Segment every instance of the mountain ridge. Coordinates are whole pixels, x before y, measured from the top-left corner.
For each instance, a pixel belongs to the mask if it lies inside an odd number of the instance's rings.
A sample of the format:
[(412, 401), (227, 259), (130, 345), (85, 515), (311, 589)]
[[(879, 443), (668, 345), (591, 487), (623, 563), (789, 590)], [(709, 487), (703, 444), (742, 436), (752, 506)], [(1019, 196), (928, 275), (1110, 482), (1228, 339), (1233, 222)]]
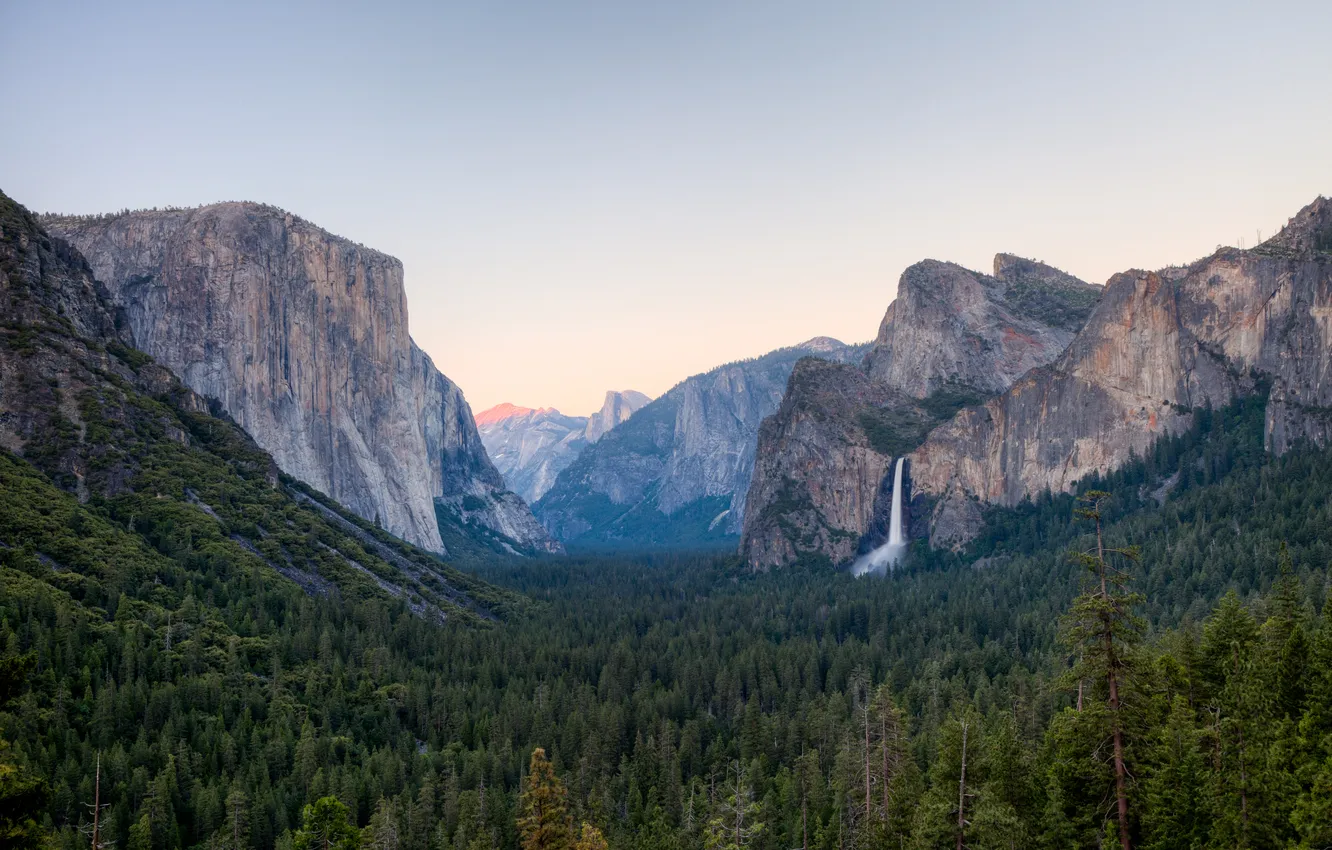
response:
[(7, 568), (24, 565), (33, 576), (96, 604), (98, 582), (125, 582), (158, 599), (175, 594), (181, 567), (209, 573), (201, 581), (237, 580), (247, 573), (306, 595), (399, 601), (425, 619), (489, 619), (516, 600), (463, 575), (436, 558), (393, 537), (280, 472), (275, 462), (213, 401), (193, 392), (165, 367), (129, 345), (129, 324), (73, 246), (44, 232), (35, 217), (0, 192), (0, 296), (7, 304), (0, 354), (0, 487), (5, 492), (1, 553)]
[(1057, 357), (1075, 336), (1069, 325), (1079, 323), (1101, 296), (1101, 289), (1047, 265), (1008, 254), (998, 254), (989, 275), (949, 262), (927, 259), (907, 267), (863, 362), (857, 365), (806, 365), (793, 371), (779, 407), (758, 431), (754, 471), (741, 532), (740, 556), (753, 568), (768, 568), (811, 558), (842, 564), (878, 541), (870, 539), (876, 516), (885, 512), (883, 483), (893, 459), (917, 447), (936, 423), (1004, 388), (1026, 372)]
[(339, 237), (276, 207), (246, 202), (228, 202), (195, 208), (130, 212), (99, 216), (42, 218), (45, 228), (76, 246), (126, 315), (133, 342), (177, 372), (190, 387), (218, 401), (288, 472), (395, 533), (433, 550), (443, 551), (440, 521), (465, 529), (477, 524), (511, 542), (500, 544), (520, 550), (557, 549), (516, 494), (509, 493), (485, 453), (463, 393), (410, 338), (402, 264), (397, 259)]
[(858, 361), (866, 348), (862, 345), (847, 345), (828, 337), (817, 337), (799, 345), (784, 347), (760, 356), (725, 364), (682, 380), (578, 456), (557, 478), (555, 484), (533, 509), (555, 538), (592, 546), (665, 545), (723, 545), (739, 531), (753, 462), (754, 440), (761, 419), (778, 405), (787, 379), (797, 360), (813, 353)]
[(487, 453), (510, 489), (532, 504), (542, 497), (553, 484), (560, 471), (567, 467), (585, 447), (628, 418), (651, 400), (645, 395), (634, 390), (615, 391), (607, 391), (602, 408), (588, 416), (568, 416), (553, 408), (530, 408), (504, 403), (484, 411), (476, 417), (479, 432)]
[[(941, 425), (911, 456), (913, 479), (923, 493), (957, 505), (973, 500), (1010, 506), (1044, 491), (1063, 492), (1088, 474), (1110, 472), (1145, 450), (1155, 438), (1188, 429), (1197, 408), (1219, 407), (1253, 393), (1266, 393), (1265, 449), (1279, 455), (1305, 438), (1323, 446), (1332, 433), (1332, 249), (1332, 203), (1320, 197), (1300, 211), (1277, 235), (1251, 250), (1224, 248), (1187, 266), (1116, 274), (1107, 285), (1105, 297), (1064, 354), (1047, 368), (1031, 372), (1007, 391)], [(944, 530), (943, 536), (951, 546), (965, 539)]]

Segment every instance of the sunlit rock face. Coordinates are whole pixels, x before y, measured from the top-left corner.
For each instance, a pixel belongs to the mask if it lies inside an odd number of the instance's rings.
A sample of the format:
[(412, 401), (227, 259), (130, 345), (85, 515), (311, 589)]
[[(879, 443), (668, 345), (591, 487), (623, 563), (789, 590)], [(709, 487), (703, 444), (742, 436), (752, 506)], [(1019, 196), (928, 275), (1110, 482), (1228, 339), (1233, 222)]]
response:
[(436, 499), (462, 504), (464, 493), (476, 519), (524, 548), (546, 548), (550, 542), (521, 500), (508, 493), (485, 453), (464, 396), (410, 339), (402, 264), (394, 258), (336, 236), (279, 209), (251, 203), (224, 203), (188, 210), (145, 211), (98, 217), (43, 219), (47, 229), (75, 244), (126, 315), (135, 345), (177, 373), (192, 390), (215, 399), (287, 472), (413, 543), (439, 551), (443, 549), (435, 509)]
[(572, 463), (582, 449), (628, 418), (637, 410), (649, 402), (650, 398), (638, 391), (607, 391), (602, 408), (590, 416), (567, 416), (553, 408), (532, 409), (507, 403), (495, 406), (477, 415), (476, 422), (486, 450), (508, 487), (530, 503), (536, 502), (551, 488), (560, 472)]
[(1061, 356), (1101, 295), (1101, 289), (1039, 262), (1004, 254), (996, 256), (991, 275), (928, 259), (905, 270), (873, 345), (860, 367), (800, 364), (793, 374), (779, 409), (760, 429), (741, 543), (741, 556), (753, 568), (764, 569), (803, 560), (843, 564), (885, 543), (873, 531), (876, 504), (893, 461), (919, 446), (931, 428), (963, 407), (1005, 390), (1022, 375)]
[(1062, 491), (1087, 474), (1115, 469), (1164, 434), (1189, 427), (1194, 407), (1223, 405), (1238, 395), (1267, 391), (1266, 444), (1278, 454), (1303, 438), (1325, 445), (1332, 429), (1332, 204), (1322, 197), (1302, 211), (1274, 238), (1250, 251), (1227, 248), (1189, 266), (1154, 272), (1133, 271), (1115, 276), (1086, 326), (1059, 360), (1020, 379), (1007, 392), (939, 427), (911, 457), (915, 486), (929, 493), (951, 490), (993, 503), (1010, 505), (1044, 490)]

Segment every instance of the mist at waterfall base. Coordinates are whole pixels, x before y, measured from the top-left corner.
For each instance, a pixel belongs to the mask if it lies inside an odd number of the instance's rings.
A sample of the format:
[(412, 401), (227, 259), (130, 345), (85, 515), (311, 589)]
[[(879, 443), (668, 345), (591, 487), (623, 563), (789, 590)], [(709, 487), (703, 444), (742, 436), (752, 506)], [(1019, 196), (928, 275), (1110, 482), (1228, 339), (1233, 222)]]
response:
[(889, 532), (887, 542), (859, 558), (852, 564), (851, 573), (857, 577), (872, 573), (878, 575), (884, 575), (901, 560), (907, 548), (902, 526), (903, 473), (904, 458), (898, 458), (895, 469)]

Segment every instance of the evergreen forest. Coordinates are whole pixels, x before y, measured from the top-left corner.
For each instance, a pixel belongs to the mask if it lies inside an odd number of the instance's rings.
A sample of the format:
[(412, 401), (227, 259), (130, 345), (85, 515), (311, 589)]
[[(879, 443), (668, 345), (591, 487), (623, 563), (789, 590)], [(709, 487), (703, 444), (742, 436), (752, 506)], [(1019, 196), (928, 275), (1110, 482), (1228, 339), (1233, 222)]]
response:
[(456, 579), (487, 604), (433, 617), (407, 595), (308, 590), (207, 537), (217, 518), (130, 498), (79, 503), (33, 466), (9, 454), (0, 457), (4, 550), (0, 586), (4, 766), (0, 771), (0, 835), (9, 846), (279, 849), (692, 848), (1321, 848), (1332, 845), (1332, 609), (1326, 608), (1332, 551), (1332, 452), (1307, 447), (1274, 459), (1262, 450), (1262, 404), (1250, 401), (1196, 415), (1193, 431), (1166, 439), (1115, 474), (1084, 482), (1078, 493), (988, 512), (986, 533), (963, 553), (931, 552), (919, 543), (903, 567), (884, 578), (857, 579), (816, 565), (755, 576), (727, 552), (473, 561)]

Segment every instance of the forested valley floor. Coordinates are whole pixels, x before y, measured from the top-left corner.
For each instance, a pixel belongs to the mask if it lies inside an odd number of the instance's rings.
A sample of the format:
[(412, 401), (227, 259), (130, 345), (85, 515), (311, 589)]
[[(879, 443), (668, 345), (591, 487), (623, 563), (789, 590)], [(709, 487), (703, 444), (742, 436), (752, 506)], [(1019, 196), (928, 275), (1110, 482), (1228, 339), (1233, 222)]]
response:
[[(1223, 411), (1200, 411), (1193, 432), (1161, 441), (1149, 456), (1070, 495), (989, 514), (986, 536), (961, 555), (913, 549), (904, 568), (879, 580), (810, 567), (754, 576), (727, 554), (576, 557), (467, 564), (471, 574), (503, 589), (496, 617), (422, 617), (405, 598), (314, 593), (228, 558), (191, 535), (184, 512), (124, 518), (109, 507), (82, 506), (14, 455), (1, 455), (0, 639), (3, 643), (0, 796), (10, 840), (89, 848), (95, 798), (100, 841), (127, 850), (311, 848), (766, 848), (1276, 848), (1332, 846), (1332, 609), (1326, 609), (1332, 560), (1332, 452), (1304, 448), (1275, 459), (1262, 452), (1262, 406), (1245, 402)], [(45, 553), (60, 534), (105, 547), (148, 545), (155, 559), (150, 571), (100, 570), (95, 554), (54, 568)], [(24, 821), (24, 806), (41, 798), (40, 813)], [(22, 544), (40, 525), (43, 544)]]

